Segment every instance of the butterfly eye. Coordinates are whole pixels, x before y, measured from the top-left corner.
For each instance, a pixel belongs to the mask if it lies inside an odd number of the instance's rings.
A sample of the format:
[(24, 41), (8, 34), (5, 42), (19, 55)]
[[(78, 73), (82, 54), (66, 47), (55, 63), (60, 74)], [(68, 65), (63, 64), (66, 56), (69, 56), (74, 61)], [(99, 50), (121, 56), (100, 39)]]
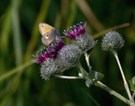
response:
[(40, 26), (43, 28), (44, 26), (45, 25)]

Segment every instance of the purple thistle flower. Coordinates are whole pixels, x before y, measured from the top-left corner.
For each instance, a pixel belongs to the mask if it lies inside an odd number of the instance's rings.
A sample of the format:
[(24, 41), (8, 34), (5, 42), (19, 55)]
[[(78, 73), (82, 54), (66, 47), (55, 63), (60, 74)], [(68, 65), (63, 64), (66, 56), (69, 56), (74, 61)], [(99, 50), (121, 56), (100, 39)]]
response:
[(36, 57), (36, 59), (35, 63), (40, 64), (41, 64), (45, 61), (47, 60), (45, 59), (52, 58), (56, 58), (57, 55), (59, 50), (65, 45), (64, 41), (61, 39), (59, 39), (56, 44), (51, 44), (53, 45), (48, 46), (48, 48), (46, 48), (40, 52), (36, 54), (38, 55), (34, 56)]
[(65, 36), (71, 39), (74, 39), (78, 36), (84, 34), (86, 30), (85, 25), (86, 27), (86, 23), (83, 23), (81, 22), (71, 27), (66, 31), (64, 29), (64, 32), (63, 32)]
[(73, 27), (71, 27), (66, 31), (64, 31), (65, 36), (71, 39), (72, 39), (72, 43), (77, 46), (84, 52), (88, 51), (89, 50), (95, 46), (96, 45), (96, 41), (94, 40), (92, 36), (91, 36), (87, 33), (86, 32), (86, 23), (83, 23), (81, 22), (77, 24), (72, 26)]

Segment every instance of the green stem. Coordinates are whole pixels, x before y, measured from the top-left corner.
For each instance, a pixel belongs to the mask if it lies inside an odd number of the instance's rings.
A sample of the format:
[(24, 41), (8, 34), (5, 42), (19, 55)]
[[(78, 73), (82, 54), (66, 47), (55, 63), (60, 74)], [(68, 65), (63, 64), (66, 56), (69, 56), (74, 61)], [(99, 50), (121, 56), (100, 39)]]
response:
[[(130, 104), (132, 103), (127, 99), (115, 91), (103, 84), (102, 82), (98, 81), (94, 83), (94, 85), (105, 90), (111, 94), (112, 95), (116, 97), (125, 103), (129, 105), (134, 106)], [(58, 75), (54, 75), (55, 77), (65, 79), (85, 79), (86, 80), (90, 78), (88, 78), (88, 74), (83, 68), (83, 66), (82, 68), (80, 64), (79, 63), (79, 67), (83, 77), (79, 76), (68, 76)]]
[[(115, 91), (103, 84), (102, 82), (98, 81), (94, 84), (94, 85), (103, 89), (110, 93), (112, 95), (116, 97), (127, 104), (131, 106), (133, 106), (134, 105), (132, 101), (130, 101)], [(90, 67), (91, 70), (91, 67), (89, 61), (89, 56), (86, 52), (85, 55), (86, 62), (88, 67)], [(86, 75), (86, 77), (87, 77), (87, 76)]]
[(65, 79), (83, 79), (83, 77), (77, 76), (67, 76), (55, 74), (54, 76), (58, 78)]
[(116, 51), (112, 50), (112, 52), (116, 60), (119, 67), (120, 71), (124, 84), (124, 86), (126, 90), (128, 96), (131, 102), (133, 102), (133, 101), (130, 90), (129, 89), (128, 83), (127, 82), (122, 68), (119, 60), (118, 55)]
[(89, 60), (90, 54), (86, 53), (84, 53), (85, 58), (87, 65), (89, 69), (89, 71), (90, 71), (92, 67), (91, 66)]
[(31, 61), (30, 61), (26, 63), (8, 72), (0, 76), (0, 82), (8, 78), (16, 73), (23, 71), (24, 69), (34, 63)]
[(80, 72), (85, 80), (90, 79), (88, 77), (88, 73), (84, 70), (80, 63), (79, 62), (78, 67), (80, 71)]
[[(133, 100), (135, 97), (135, 90), (132, 95)], [(135, 101), (134, 100), (134, 102), (135, 102)]]
[(115, 96), (116, 97), (125, 103), (129, 105), (131, 105), (131, 102), (127, 99), (115, 91), (103, 84), (102, 82), (98, 81), (95, 83), (95, 87), (96, 86), (105, 90), (108, 92), (110, 93), (108, 94)]

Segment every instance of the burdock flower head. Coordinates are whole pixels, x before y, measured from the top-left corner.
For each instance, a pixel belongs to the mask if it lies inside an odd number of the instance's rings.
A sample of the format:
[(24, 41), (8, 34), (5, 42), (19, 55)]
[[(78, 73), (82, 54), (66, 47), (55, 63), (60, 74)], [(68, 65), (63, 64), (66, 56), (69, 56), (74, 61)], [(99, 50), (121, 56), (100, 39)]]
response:
[(40, 64), (41, 66), (40, 70), (41, 74), (41, 77), (46, 80), (47, 79), (49, 79), (51, 75), (53, 75), (55, 73), (65, 70), (65, 68), (61, 67), (60, 64), (59, 60), (57, 58), (58, 53), (61, 48), (65, 45), (64, 41), (60, 39), (56, 44), (53, 44), (49, 46), (45, 49), (40, 52), (35, 56), (36, 58), (35, 63)]
[(65, 45), (59, 52), (58, 57), (62, 65), (63, 64), (67, 69), (75, 66), (75, 64), (76, 66), (79, 61), (81, 55), (81, 51), (78, 46), (72, 45)]
[(86, 27), (86, 23), (83, 23), (81, 22), (77, 24), (70, 27), (67, 31), (65, 29), (63, 33), (65, 34), (65, 36), (71, 39), (74, 39), (78, 36), (84, 34), (86, 30), (85, 25)]
[(122, 37), (119, 33), (115, 31), (110, 31), (112, 32), (108, 32), (104, 37), (101, 44), (102, 44), (103, 51), (104, 50), (108, 50), (119, 49), (123, 47), (124, 43), (124, 41)]
[(43, 50), (38, 53), (37, 53), (35, 57), (36, 57), (36, 61), (35, 62), (39, 64), (41, 64), (45, 61), (47, 60), (45, 59), (51, 58), (55, 58), (57, 56), (58, 52), (65, 44), (63, 40), (59, 40), (56, 44), (53, 44), (49, 46)]
[(35, 56), (36, 58), (35, 63), (39, 64), (41, 65), (40, 69), (41, 77), (46, 80), (47, 79), (51, 78), (49, 77), (56, 73), (60, 73), (66, 70), (67, 69), (68, 69), (75, 66), (78, 62), (82, 53), (78, 46), (74, 45), (65, 45), (64, 41), (61, 39), (57, 39), (57, 43), (55, 44), (50, 45), (45, 49), (40, 52)]
[(90, 35), (86, 33), (86, 23), (83, 23), (81, 22), (79, 23), (75, 25), (74, 25), (68, 29), (68, 30), (63, 32), (66, 37), (72, 39), (74, 45), (78, 46), (82, 51), (86, 51), (89, 50), (95, 46), (96, 42), (92, 37), (91, 35), (90, 37)]

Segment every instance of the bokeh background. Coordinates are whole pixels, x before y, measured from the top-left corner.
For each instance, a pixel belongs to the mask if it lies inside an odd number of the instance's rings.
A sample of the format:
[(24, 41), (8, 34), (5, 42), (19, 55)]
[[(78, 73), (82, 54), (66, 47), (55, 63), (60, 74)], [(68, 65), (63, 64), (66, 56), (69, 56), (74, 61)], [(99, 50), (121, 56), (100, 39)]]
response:
[[(135, 74), (134, 70), (135, 62), (135, 0), (0, 0), (0, 106), (125, 106), (127, 105), (116, 98), (110, 95), (105, 91), (101, 89), (94, 86), (87, 88), (83, 80), (66, 80), (55, 78), (50, 79), (52, 80), (45, 81), (41, 79), (39, 71), (40, 66), (35, 64), (26, 64), (33, 58), (32, 56), (38, 50), (44, 46), (41, 42), (41, 35), (39, 34), (38, 25), (41, 22), (45, 22), (53, 26), (59, 30), (61, 35), (63, 36), (62, 31), (67, 28), (76, 23), (81, 22), (87, 22), (87, 31), (95, 37), (96, 35), (105, 30), (124, 23), (130, 23), (130, 26), (121, 28), (116, 31), (120, 32), (125, 40), (125, 44), (123, 48), (118, 51), (119, 56), (127, 79), (131, 79)], [(101, 44), (101, 39), (104, 34), (100, 34), (100, 36), (96, 38), (98, 40), (98, 44), (96, 46), (92, 51), (90, 60), (93, 69), (98, 71), (104, 74), (104, 78), (102, 80), (105, 84), (127, 97), (124, 89), (122, 80), (115, 60), (112, 54), (109, 52), (102, 51)], [(76, 74), (77, 68), (73, 68), (65, 72), (65, 74)], [(81, 62), (85, 68), (85, 62), (82, 56)], [(94, 101), (96, 101), (96, 105)]]

